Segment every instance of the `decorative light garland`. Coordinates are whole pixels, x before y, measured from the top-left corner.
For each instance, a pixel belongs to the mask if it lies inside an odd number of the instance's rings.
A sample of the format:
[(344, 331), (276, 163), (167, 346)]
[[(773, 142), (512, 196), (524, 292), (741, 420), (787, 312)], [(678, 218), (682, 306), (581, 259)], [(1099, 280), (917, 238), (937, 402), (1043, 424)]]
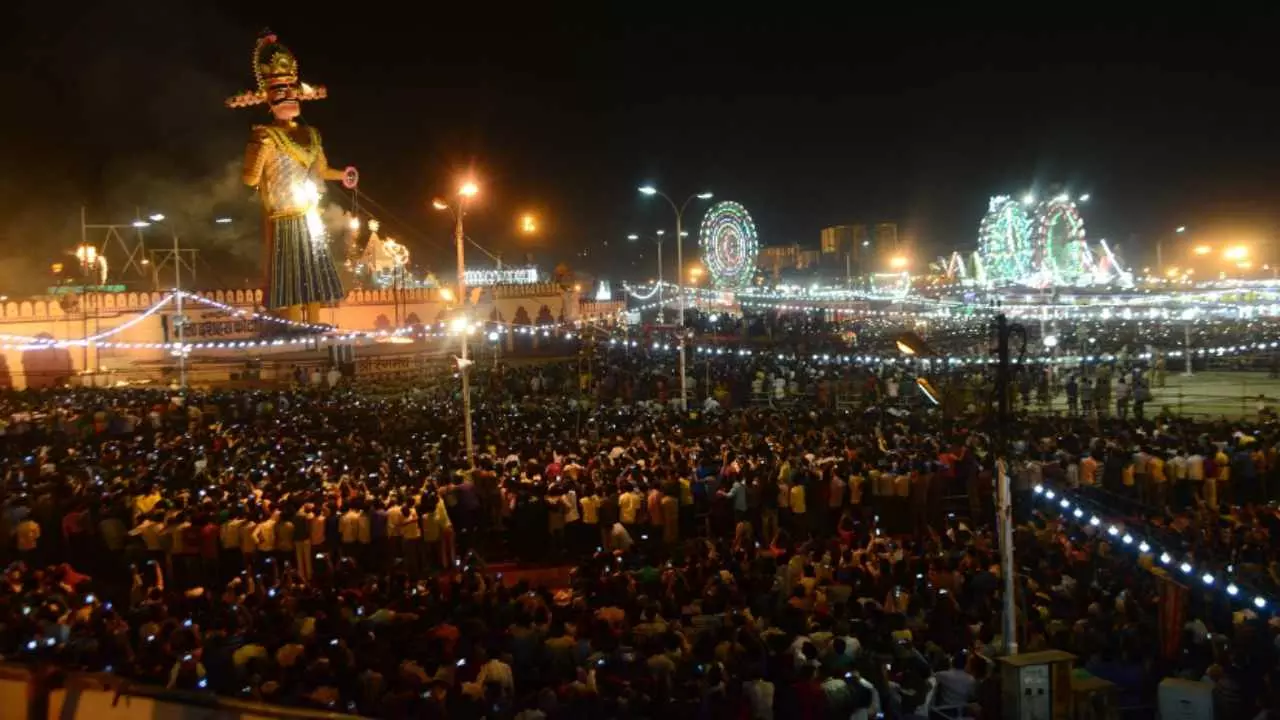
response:
[[(1098, 514), (1087, 511), (1077, 498), (1074, 502), (1065, 490), (1056, 490), (1042, 483), (1033, 487), (1033, 498), (1038, 501), (1044, 501), (1047, 507), (1058, 512), (1062, 517), (1078, 524), (1100, 529), (1105, 523), (1107, 536), (1119, 541), (1124, 547), (1136, 549), (1139, 553), (1149, 555), (1172, 575), (1175, 559), (1169, 552), (1157, 546), (1120, 524), (1105, 521)], [(1247, 590), (1230, 578), (1220, 578), (1228, 581), (1222, 588), (1231, 601), (1259, 610), (1267, 610), (1274, 602), (1261, 593), (1255, 591), (1243, 592)], [(1202, 570), (1184, 560), (1175, 566), (1186, 578), (1199, 580), (1207, 588), (1219, 586), (1219, 578), (1208, 570)], [(1086, 513), (1090, 517), (1085, 520)]]

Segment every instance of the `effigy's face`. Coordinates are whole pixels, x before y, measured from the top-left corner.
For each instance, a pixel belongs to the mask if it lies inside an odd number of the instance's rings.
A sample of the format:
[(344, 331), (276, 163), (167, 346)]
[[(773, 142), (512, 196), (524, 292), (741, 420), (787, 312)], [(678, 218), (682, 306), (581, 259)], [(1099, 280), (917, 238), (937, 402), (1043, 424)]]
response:
[(269, 87), (267, 97), (273, 116), (279, 121), (285, 122), (295, 119), (300, 113), (300, 105), (298, 99), (298, 87), (291, 83), (283, 83)]

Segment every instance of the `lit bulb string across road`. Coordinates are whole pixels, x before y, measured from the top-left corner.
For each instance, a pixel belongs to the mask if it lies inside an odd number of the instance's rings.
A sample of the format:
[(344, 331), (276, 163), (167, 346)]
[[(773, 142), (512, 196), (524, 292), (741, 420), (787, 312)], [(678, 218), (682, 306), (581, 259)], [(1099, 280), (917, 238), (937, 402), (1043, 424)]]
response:
[[(310, 336), (254, 340), (183, 343), (118, 343), (104, 340), (141, 322), (167, 306), (176, 297), (173, 291), (135, 318), (111, 329), (84, 338), (59, 340), (16, 335), (0, 334), (0, 349), (25, 349), (77, 347), (89, 344), (105, 348), (134, 349), (200, 350), (238, 349), (305, 344), (311, 342), (346, 342), (361, 339), (375, 339), (402, 336), (430, 338), (451, 335), (445, 332), (430, 332), (411, 326), (389, 329), (374, 329), (342, 332), (331, 326), (296, 322), (253, 311), (244, 310), (192, 293), (181, 291), (185, 298), (243, 317), (296, 327), (315, 332)], [(472, 328), (483, 331), (485, 327), (492, 327), (501, 334), (508, 332), (530, 335), (538, 332), (545, 337), (577, 323), (572, 322), (517, 325), (496, 320), (473, 322)], [(1229, 355), (1252, 351), (1280, 348), (1280, 342), (1272, 341), (1226, 346), (1198, 348), (1192, 352), (1200, 357)], [(1044, 363), (1076, 363), (1109, 362), (1117, 359), (1115, 354), (1065, 356), (1055, 355), (1028, 358), (1017, 362)], [(834, 356), (840, 362), (879, 363), (892, 364), (901, 361), (910, 363), (916, 361), (895, 356), (881, 357), (852, 355), (816, 356), (828, 361)], [(953, 364), (989, 364), (991, 359), (985, 356), (950, 356), (929, 361)], [(868, 315), (891, 317), (919, 317), (918, 313), (899, 311), (855, 311)], [(1184, 351), (1179, 348), (1164, 353), (1169, 357), (1181, 357)], [(1142, 353), (1135, 356), (1140, 359), (1150, 359), (1153, 353)], [(656, 302), (638, 309), (658, 306)]]
[[(115, 327), (86, 337), (62, 340), (0, 333), (0, 349), (13, 350), (78, 347), (88, 345), (104, 348), (125, 349), (199, 350), (204, 349), (241, 349), (259, 347), (297, 345), (312, 342), (343, 342), (366, 338), (378, 339), (395, 336), (443, 337), (449, 334), (444, 332), (425, 333), (410, 325), (394, 329), (374, 329), (342, 332), (332, 326), (292, 321), (263, 313), (240, 309), (187, 291), (172, 291), (136, 317)], [(176, 343), (113, 342), (106, 339), (139, 324), (172, 303), (179, 293), (185, 299), (209, 306), (237, 316), (312, 331), (313, 335), (288, 338), (275, 338), (258, 340)], [(568, 323), (544, 323), (536, 325), (513, 326), (513, 332), (525, 334), (540, 332), (546, 335)], [(500, 321), (477, 321), (473, 327), (480, 328), (492, 325), (505, 328), (507, 324)]]
[[(1019, 296), (1001, 298), (1004, 304), (998, 309), (987, 304), (921, 296), (882, 295), (842, 289), (806, 290), (793, 293), (747, 289), (735, 292), (686, 287), (682, 289), (685, 296), (700, 297), (728, 304), (736, 302), (743, 306), (797, 311), (844, 310), (829, 303), (868, 301), (962, 309), (974, 314), (1002, 312), (1011, 317), (1036, 317), (1045, 312), (1052, 313), (1050, 320), (1092, 318), (1115, 321), (1142, 320), (1192, 320), (1207, 314), (1234, 315), (1252, 313), (1260, 317), (1280, 316), (1280, 302), (1221, 302), (1239, 291), (1218, 291), (1194, 298), (1159, 296), (1120, 297), (1083, 304), (1040, 302), (1036, 296), (1028, 296), (1022, 303)], [(642, 301), (647, 300), (657, 293), (658, 283), (647, 290), (623, 284), (631, 298)], [(670, 303), (678, 302), (681, 290), (675, 283), (664, 282), (660, 285), (673, 290), (672, 296), (663, 300)], [(1167, 305), (1200, 305), (1217, 302), (1216, 306), (1207, 309), (1195, 306), (1181, 309), (1162, 306)]]
[(673, 282), (652, 283), (647, 292), (624, 282), (623, 286), (631, 298), (642, 301), (652, 298), (662, 286), (675, 292), (669, 300), (677, 303), (680, 292), (696, 298), (701, 297), (714, 301), (726, 303), (738, 302), (744, 306), (775, 307), (766, 301), (776, 301), (795, 304), (786, 306), (781, 309), (806, 309), (810, 310), (829, 309), (825, 306), (796, 304), (807, 300), (811, 302), (837, 302), (860, 301), (894, 302), (930, 306), (969, 307), (976, 311), (988, 311), (985, 306), (967, 304), (962, 301), (922, 297), (902, 297), (898, 295), (885, 295), (838, 289), (799, 294), (754, 291), (750, 289), (739, 291), (716, 290), (686, 286), (682, 289)]
[[(1151, 557), (1154, 565), (1166, 568), (1169, 575), (1174, 578), (1181, 577), (1188, 584), (1198, 582), (1207, 588), (1221, 588), (1232, 601), (1258, 611), (1266, 610), (1274, 605), (1274, 599), (1230, 577), (1232, 566), (1228, 566), (1227, 576), (1216, 573), (1210, 568), (1195, 565), (1184, 558), (1175, 557), (1166, 549), (1128, 528), (1121, 522), (1107, 520), (1091, 509), (1092, 503), (1080, 500), (1074, 493), (1040, 484), (1034, 487), (1032, 498), (1043, 507), (1059, 513), (1061, 517), (1078, 525), (1095, 528), (1097, 532), (1105, 532), (1112, 543)], [(1174, 573), (1175, 568), (1181, 575)]]

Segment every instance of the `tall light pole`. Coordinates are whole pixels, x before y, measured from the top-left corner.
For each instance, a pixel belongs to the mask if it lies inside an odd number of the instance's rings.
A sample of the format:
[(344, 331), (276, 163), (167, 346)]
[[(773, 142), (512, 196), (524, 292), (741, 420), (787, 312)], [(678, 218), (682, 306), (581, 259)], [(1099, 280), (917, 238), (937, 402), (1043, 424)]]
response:
[(478, 187), (474, 181), (465, 181), (458, 190), (458, 199), (451, 204), (443, 199), (438, 198), (433, 201), (433, 207), (438, 210), (452, 210), (455, 217), (455, 238), (457, 265), (457, 301), (462, 311), (461, 322), (455, 320), (455, 327), (459, 332), (461, 343), (461, 352), (458, 363), (463, 400), (465, 445), (468, 464), (474, 464), (474, 454), (471, 403), (469, 383), (468, 334), (471, 328), (467, 315), (464, 249), (465, 234), (464, 229), (464, 219), (467, 201), (478, 193)]
[(652, 186), (641, 186), (638, 191), (647, 196), (658, 195), (667, 201), (675, 213), (676, 221), (678, 289), (679, 295), (678, 315), (679, 335), (679, 371), (680, 375), (681, 409), (687, 411), (686, 348), (686, 334), (684, 322), (685, 299), (684, 290), (684, 272), (682, 248), (684, 234), (682, 230), (682, 220), (683, 214), (689, 203), (695, 198), (705, 200), (714, 197), (710, 191), (691, 195), (678, 205), (669, 196)]
[(1017, 654), (1017, 638), (1016, 634), (1013, 511), (1013, 500), (1009, 465), (1007, 429), (1013, 423), (1010, 392), (1012, 382), (1010, 342), (1015, 334), (1021, 337), (1020, 357), (1025, 354), (1026, 332), (1022, 326), (1008, 323), (1006, 316), (1002, 313), (996, 316), (995, 337), (997, 362), (995, 388), (997, 395), (996, 463), (997, 485), (997, 524), (1002, 576), (1004, 586), (1002, 626), (1005, 655)]
[[(663, 281), (662, 247), (665, 231), (659, 229), (655, 234), (654, 240), (657, 247), (657, 289), (659, 313), (660, 318), (663, 311), (663, 291), (662, 289)], [(628, 240), (635, 241), (641, 239), (638, 234), (633, 233), (627, 236)]]
[[(164, 223), (166, 216), (160, 213), (156, 213), (149, 215), (147, 220), (135, 220), (133, 226), (139, 228), (143, 228), (153, 224), (158, 225), (163, 224), (171, 232), (173, 243), (173, 256), (175, 276), (174, 288), (176, 305), (175, 326), (178, 347), (179, 377), (179, 390), (185, 390), (187, 386), (187, 377), (185, 335), (185, 329), (186, 321), (183, 315), (183, 292), (181, 288), (181, 259), (178, 234), (172, 224)], [(214, 222), (224, 224), (221, 218)]]

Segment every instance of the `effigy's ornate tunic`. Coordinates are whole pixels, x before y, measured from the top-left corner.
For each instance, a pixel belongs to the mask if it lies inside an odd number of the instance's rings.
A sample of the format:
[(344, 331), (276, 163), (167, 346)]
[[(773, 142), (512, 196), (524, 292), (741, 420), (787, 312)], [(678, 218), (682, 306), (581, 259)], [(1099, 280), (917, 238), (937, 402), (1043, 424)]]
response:
[[(319, 134), (314, 128), (289, 129), (277, 126), (256, 126), (246, 157), (246, 179), (256, 175), (266, 226), (267, 307), (272, 309), (314, 303), (332, 303), (342, 299), (344, 293), (331, 253), (327, 236), (318, 208), (326, 165)], [(295, 139), (298, 132), (304, 133), (308, 143), (300, 143)]]

